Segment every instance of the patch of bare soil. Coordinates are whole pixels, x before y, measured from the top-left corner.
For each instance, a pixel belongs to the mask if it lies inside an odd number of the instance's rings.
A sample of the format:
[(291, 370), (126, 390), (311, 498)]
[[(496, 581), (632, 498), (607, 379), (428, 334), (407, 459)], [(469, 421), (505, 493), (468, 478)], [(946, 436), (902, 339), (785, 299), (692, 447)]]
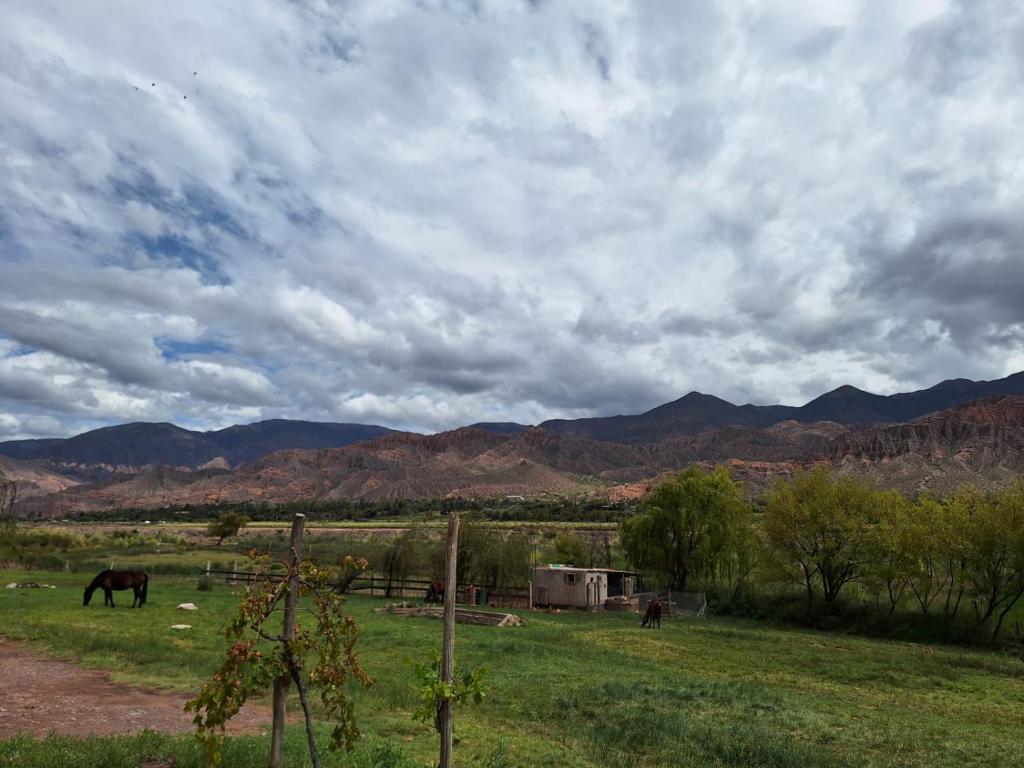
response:
[[(187, 732), (193, 730), (192, 715), (183, 711), (188, 695), (134, 687), (113, 682), (106, 672), (85, 669), (69, 663), (44, 657), (29, 651), (13, 641), (0, 637), (0, 679), (2, 686), (0, 697), (0, 739), (26, 732), (41, 737), (50, 732), (69, 736), (108, 735), (134, 733), (147, 729), (165, 732)], [(257, 732), (270, 724), (270, 711), (267, 707), (247, 706), (229, 723), (229, 733)]]

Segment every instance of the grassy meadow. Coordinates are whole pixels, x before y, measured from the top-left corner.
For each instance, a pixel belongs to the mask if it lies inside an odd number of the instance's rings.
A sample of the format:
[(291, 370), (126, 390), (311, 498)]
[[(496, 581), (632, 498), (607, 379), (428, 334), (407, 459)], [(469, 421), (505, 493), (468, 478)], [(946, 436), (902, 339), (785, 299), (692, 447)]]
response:
[[(630, 614), (524, 613), (526, 627), (505, 629), (458, 625), (456, 653), (459, 665), (487, 667), (485, 703), (457, 712), (458, 766), (802, 766), (1020, 766), (1024, 762), (1024, 660), (999, 652), (893, 642), (808, 630), (775, 628), (738, 618), (680, 619), (665, 623), (661, 631), (643, 630)], [(36, 580), (58, 585), (56, 590), (0, 590), (0, 632), (55, 656), (110, 671), (116, 680), (189, 692), (198, 689), (217, 663), (224, 646), (219, 630), (239, 600), (236, 589), (219, 584), (211, 591), (198, 591), (194, 580), (158, 575), (151, 584), (149, 604), (141, 610), (80, 605), (85, 575), (0, 570), (0, 582)], [(411, 720), (417, 688), (409, 660), (424, 661), (440, 643), (440, 622), (374, 614), (384, 599), (354, 596), (347, 603), (363, 629), (359, 644), (362, 663), (377, 681), (370, 690), (354, 692), (363, 737), (352, 755), (327, 754), (327, 766), (429, 766), (435, 761), (436, 737), (429, 727)], [(83, 740), (52, 738), (41, 742), (25, 737), (0, 742), (0, 766), (137, 766), (146, 763), (202, 766), (202, 755), (188, 736), (145, 735)], [(230, 738), (225, 762), (228, 767), (262, 765), (268, 747), (265, 736)], [(302, 733), (297, 722), (289, 731), (290, 765), (302, 765)], [(186, 600), (201, 608), (186, 616), (173, 607)], [(173, 633), (168, 626), (185, 620), (193, 630)]]

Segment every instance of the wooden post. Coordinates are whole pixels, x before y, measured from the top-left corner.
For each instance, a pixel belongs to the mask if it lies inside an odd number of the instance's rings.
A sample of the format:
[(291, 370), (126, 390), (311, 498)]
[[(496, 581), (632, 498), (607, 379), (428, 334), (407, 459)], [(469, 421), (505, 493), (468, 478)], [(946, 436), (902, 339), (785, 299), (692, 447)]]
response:
[[(441, 682), (451, 683), (453, 679), (454, 657), (455, 606), (457, 582), (457, 553), (459, 518), (457, 512), (453, 511), (449, 514), (447, 538), (446, 571), (443, 618), (444, 622), (441, 667)], [(451, 700), (445, 700), (441, 705), (439, 715), (441, 738), (439, 768), (452, 768), (453, 735), (453, 704)]]
[[(286, 592), (282, 636), (287, 641), (292, 639), (294, 633), (295, 615), (299, 589), (299, 576), (298, 572), (305, 515), (297, 512), (292, 521), (289, 557), (290, 573)], [(271, 768), (281, 768), (283, 759), (283, 747), (286, 701), (290, 680), (289, 674), (284, 674), (274, 682), (272, 710), (273, 714), (271, 752), (270, 764)]]

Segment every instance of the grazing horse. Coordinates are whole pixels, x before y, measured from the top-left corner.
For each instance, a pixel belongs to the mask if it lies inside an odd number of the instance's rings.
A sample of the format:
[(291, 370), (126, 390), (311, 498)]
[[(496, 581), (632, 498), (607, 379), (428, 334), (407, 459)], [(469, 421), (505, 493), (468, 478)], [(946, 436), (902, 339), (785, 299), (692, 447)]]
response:
[(444, 599), (445, 587), (445, 580), (435, 580), (430, 582), (427, 588), (425, 598), (425, 603), (442, 603)]
[(659, 599), (652, 599), (648, 605), (642, 623), (642, 627), (648, 627), (653, 628), (656, 622), (657, 626), (660, 630), (660, 622), (662, 611), (662, 605)]
[(113, 590), (121, 590), (132, 589), (134, 593), (133, 607), (140, 607), (146, 603), (148, 588), (148, 577), (146, 573), (139, 571), (125, 571), (105, 570), (96, 576), (84, 591), (83, 600), (83, 605), (88, 607), (94, 590), (103, 589), (105, 597), (104, 602), (105, 606), (115, 607), (113, 599)]

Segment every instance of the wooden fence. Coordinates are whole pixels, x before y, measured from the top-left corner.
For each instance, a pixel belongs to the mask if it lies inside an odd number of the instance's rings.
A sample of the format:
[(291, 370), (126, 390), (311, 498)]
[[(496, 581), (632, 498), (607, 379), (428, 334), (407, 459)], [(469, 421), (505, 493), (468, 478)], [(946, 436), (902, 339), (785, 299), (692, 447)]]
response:
[[(424, 599), (431, 580), (414, 578), (396, 579), (376, 574), (370, 574), (355, 578), (348, 587), (348, 592), (403, 599)], [(529, 587), (517, 587), (500, 591), (493, 591), (480, 587), (476, 587), (476, 604), (483, 604), (505, 607), (514, 606), (528, 607), (530, 594)], [(247, 583), (262, 575), (258, 572), (244, 571), (235, 569), (227, 570), (213, 569), (208, 567), (202, 571), (209, 578), (223, 581), (228, 584)], [(467, 589), (468, 584), (460, 583), (457, 587), (457, 601), (466, 605)], [(279, 581), (282, 577), (271, 573), (268, 577), (273, 581)]]

